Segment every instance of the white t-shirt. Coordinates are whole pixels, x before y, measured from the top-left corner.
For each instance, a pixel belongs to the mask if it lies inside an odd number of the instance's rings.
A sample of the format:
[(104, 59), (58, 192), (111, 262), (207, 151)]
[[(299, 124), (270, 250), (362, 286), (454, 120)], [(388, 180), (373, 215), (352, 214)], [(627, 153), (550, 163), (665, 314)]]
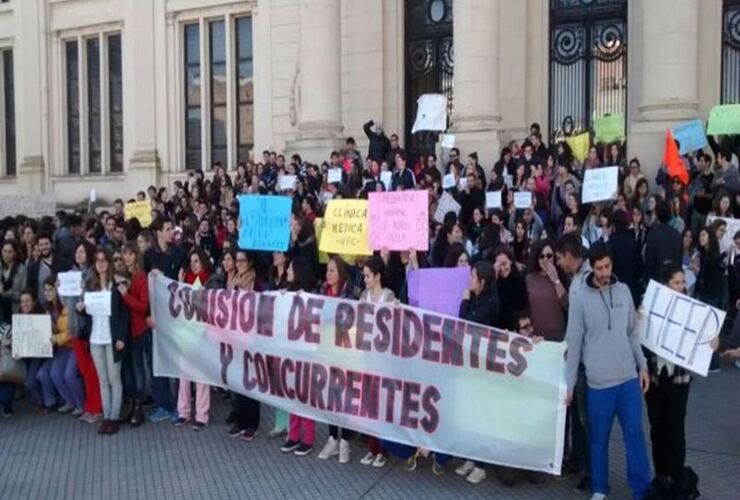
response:
[[(91, 331), (90, 344), (101, 345), (112, 345), (112, 338), (110, 326), (110, 315), (92, 315), (92, 326)], [(111, 286), (109, 285), (107, 290), (111, 290)]]

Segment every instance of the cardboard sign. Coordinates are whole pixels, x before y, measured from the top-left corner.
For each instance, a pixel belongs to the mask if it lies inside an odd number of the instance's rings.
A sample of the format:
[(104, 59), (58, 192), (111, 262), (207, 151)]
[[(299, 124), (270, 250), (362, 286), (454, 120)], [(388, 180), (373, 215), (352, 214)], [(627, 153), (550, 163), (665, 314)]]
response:
[(566, 137), (565, 140), (570, 147), (574, 157), (580, 161), (584, 161), (588, 157), (588, 153), (591, 145), (590, 142), (590, 134), (587, 132), (574, 136)]
[(585, 170), (582, 192), (582, 203), (590, 203), (613, 199), (618, 191), (618, 167), (605, 167)]
[(82, 295), (82, 272), (78, 271), (70, 271), (68, 272), (63, 272), (58, 274), (58, 292), (61, 297), (78, 297)]
[(681, 155), (703, 149), (708, 144), (702, 120), (698, 118), (697, 119), (682, 123), (673, 128), (673, 138), (679, 141), (680, 147), (679, 151)]
[(85, 312), (92, 316), (111, 316), (111, 291), (100, 291), (98, 292), (85, 292), (84, 296)]
[(709, 119), (707, 131), (707, 135), (729, 135), (740, 134), (740, 104), (729, 104), (727, 105), (717, 105), (712, 108)]
[(450, 212), (454, 212), (458, 216), (461, 209), (460, 205), (448, 192), (444, 191), (442, 195), (438, 202), (437, 208), (434, 215), (434, 220), (440, 223), (443, 223), (445, 215)]
[(412, 128), (412, 133), (419, 131), (444, 131), (447, 127), (447, 99), (445, 95), (441, 94), (422, 94), (417, 101), (417, 112), (415, 121)]
[(486, 207), (489, 209), (502, 208), (502, 191), (491, 191), (486, 193)]
[(450, 173), (445, 175), (442, 180), (442, 188), (445, 189), (450, 189), (455, 187), (456, 183), (454, 174)]
[(48, 314), (12, 314), (12, 357), (17, 358), (49, 358), (53, 357), (53, 346), (51, 342), (52, 329), (51, 316)]
[(383, 184), (386, 190), (390, 190), (391, 189), (392, 181), (392, 172), (390, 171), (382, 171), (380, 174), (380, 180)]
[(620, 114), (611, 115), (598, 117), (593, 119), (594, 137), (595, 142), (603, 142), (608, 143), (621, 140), (625, 135), (625, 122), (624, 115)]
[(710, 343), (719, 333), (725, 318), (725, 312), (696, 300), (686, 295), (675, 292), (669, 288), (651, 280), (642, 303), (643, 314), (638, 320), (637, 329), (642, 345), (664, 359), (698, 374), (706, 377), (713, 353)]
[(453, 134), (441, 134), (440, 137), (440, 147), (446, 149), (451, 149), (454, 147), (455, 143), (455, 135)]
[(377, 192), (369, 193), (370, 225), (369, 235), (371, 247), (374, 251), (386, 248), (390, 250), (406, 251), (412, 248), (425, 251), (428, 249), (429, 236), (428, 223), (428, 192), (408, 190), (396, 192)]
[(125, 220), (129, 220), (135, 218), (139, 221), (140, 225), (144, 228), (148, 228), (152, 221), (151, 206), (149, 201), (142, 201), (140, 202), (133, 202), (127, 203), (124, 207), (124, 216)]
[(296, 187), (297, 177), (296, 175), (284, 175), (279, 178), (279, 191), (288, 191), (295, 190)]
[(348, 199), (346, 200), (333, 200), (328, 203), (324, 217), (325, 225), (320, 244), (320, 250), (330, 253), (357, 255), (372, 255), (368, 242), (369, 227), (368, 206), (368, 200), (362, 200)]
[(528, 191), (519, 191), (514, 193), (514, 205), (516, 209), (526, 209), (531, 207), (532, 203), (532, 193)]
[(469, 267), (441, 268), (427, 268), (410, 271), (408, 275), (408, 283), (409, 305), (454, 317), (459, 315), (460, 305), (462, 301), (463, 292), (468, 288), (471, 272)]
[(239, 200), (240, 208), (239, 247), (243, 249), (267, 251), (286, 251), (289, 245), (292, 198), (285, 196), (257, 195), (240, 195)]
[(327, 171), (327, 181), (329, 184), (338, 183), (342, 183), (342, 170), (339, 168), (332, 168)]

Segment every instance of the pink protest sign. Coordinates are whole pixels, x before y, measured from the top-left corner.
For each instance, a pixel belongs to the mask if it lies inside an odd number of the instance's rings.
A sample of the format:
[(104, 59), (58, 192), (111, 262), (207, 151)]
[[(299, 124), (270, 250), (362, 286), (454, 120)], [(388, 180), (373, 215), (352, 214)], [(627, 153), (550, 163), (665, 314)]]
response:
[(373, 250), (379, 250), (384, 248), (395, 251), (403, 251), (413, 249), (426, 251), (428, 247), (429, 236), (428, 213), (428, 191), (408, 191), (391, 192), (369, 192), (369, 217), (370, 221), (369, 234), (370, 245)]

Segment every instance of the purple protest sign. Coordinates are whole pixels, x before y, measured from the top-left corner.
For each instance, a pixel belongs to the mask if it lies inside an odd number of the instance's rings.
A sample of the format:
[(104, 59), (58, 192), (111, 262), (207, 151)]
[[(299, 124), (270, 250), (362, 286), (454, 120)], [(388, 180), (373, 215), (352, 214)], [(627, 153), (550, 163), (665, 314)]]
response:
[(469, 285), (470, 273), (470, 267), (442, 268), (426, 268), (409, 272), (407, 285), (410, 305), (449, 316), (457, 317), (464, 292)]
[(369, 237), (371, 248), (376, 251), (385, 248), (394, 251), (405, 251), (412, 249), (423, 251), (427, 251), (429, 234), (428, 225), (428, 192), (408, 190), (393, 192), (369, 192)]

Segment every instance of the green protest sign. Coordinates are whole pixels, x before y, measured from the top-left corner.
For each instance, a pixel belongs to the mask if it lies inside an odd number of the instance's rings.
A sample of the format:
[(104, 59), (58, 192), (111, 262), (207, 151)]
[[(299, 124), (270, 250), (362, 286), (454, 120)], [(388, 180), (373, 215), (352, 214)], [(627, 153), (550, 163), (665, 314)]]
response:
[(740, 104), (732, 104), (730, 105), (717, 105), (712, 108), (710, 115), (708, 124), (707, 135), (725, 135), (740, 134)]
[(615, 114), (613, 115), (603, 116), (594, 118), (593, 125), (595, 142), (613, 142), (623, 139), (625, 135), (625, 122), (624, 115), (620, 114)]

